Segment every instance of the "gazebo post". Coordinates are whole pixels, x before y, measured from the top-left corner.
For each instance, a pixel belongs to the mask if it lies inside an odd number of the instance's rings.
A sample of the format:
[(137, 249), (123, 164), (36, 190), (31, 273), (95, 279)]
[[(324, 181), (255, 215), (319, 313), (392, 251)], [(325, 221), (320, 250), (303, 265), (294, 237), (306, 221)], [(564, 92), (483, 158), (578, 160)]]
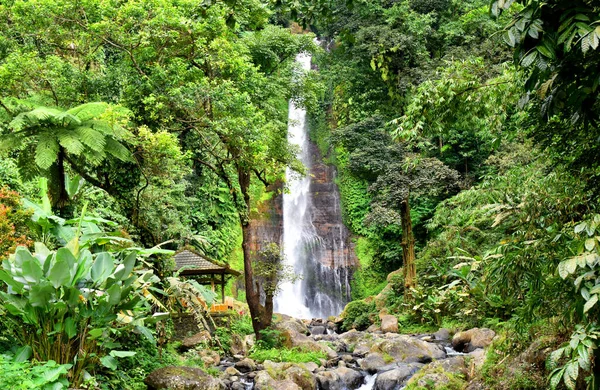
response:
[(221, 287), (222, 303), (225, 303), (225, 293), (224, 295), (225, 280), (224, 273), (221, 273)]

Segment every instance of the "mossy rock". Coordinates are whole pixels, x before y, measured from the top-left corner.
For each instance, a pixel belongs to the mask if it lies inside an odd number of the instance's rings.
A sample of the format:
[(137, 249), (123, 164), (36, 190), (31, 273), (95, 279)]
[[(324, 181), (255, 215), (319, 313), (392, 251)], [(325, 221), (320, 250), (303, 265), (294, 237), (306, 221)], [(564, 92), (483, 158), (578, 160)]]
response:
[(153, 371), (144, 381), (149, 390), (161, 390), (165, 389), (172, 390), (220, 390), (223, 385), (221, 381), (211, 376), (199, 368), (172, 366), (168, 366)]

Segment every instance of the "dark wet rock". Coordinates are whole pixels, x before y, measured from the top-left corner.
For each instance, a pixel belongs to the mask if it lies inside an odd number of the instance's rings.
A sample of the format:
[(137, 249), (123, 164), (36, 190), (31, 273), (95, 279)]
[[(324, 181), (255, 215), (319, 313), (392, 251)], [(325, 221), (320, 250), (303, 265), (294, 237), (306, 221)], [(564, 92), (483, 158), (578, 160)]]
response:
[(242, 373), (247, 373), (256, 370), (256, 364), (252, 359), (246, 358), (236, 363), (235, 363), (234, 367), (239, 371)]
[(224, 386), (223, 382), (209, 375), (199, 368), (167, 366), (153, 371), (144, 381), (150, 390), (159, 390), (163, 389), (176, 390), (221, 390)]
[(372, 374), (377, 372), (379, 368), (380, 368), (386, 365), (382, 354), (375, 352), (367, 355), (359, 362), (360, 368)]

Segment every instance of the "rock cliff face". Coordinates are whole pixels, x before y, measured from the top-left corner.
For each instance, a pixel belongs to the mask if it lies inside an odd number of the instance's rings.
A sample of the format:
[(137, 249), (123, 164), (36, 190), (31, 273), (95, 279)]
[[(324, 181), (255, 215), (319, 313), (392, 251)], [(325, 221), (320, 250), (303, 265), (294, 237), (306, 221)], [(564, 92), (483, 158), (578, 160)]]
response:
[[(317, 146), (311, 142), (308, 151), (310, 158), (309, 170), (310, 182), (307, 211), (309, 215), (308, 221), (317, 236), (307, 241), (300, 269), (296, 268), (296, 272), (300, 274), (304, 303), (315, 316), (325, 316), (339, 314), (350, 298), (350, 282), (353, 271), (358, 264), (349, 232), (342, 221), (339, 191), (335, 182), (335, 168), (324, 163)], [(251, 229), (252, 239), (250, 245), (254, 254), (267, 243), (275, 242), (283, 246), (283, 195), (280, 194), (260, 204), (257, 211), (252, 214)]]
[(250, 230), (251, 235), (250, 248), (253, 253), (257, 253), (266, 244), (271, 243), (282, 244), (283, 224), (283, 197), (282, 193), (283, 187), (283, 183), (278, 183), (274, 186), (277, 194), (273, 196), (269, 199), (259, 203), (257, 210), (251, 213)]

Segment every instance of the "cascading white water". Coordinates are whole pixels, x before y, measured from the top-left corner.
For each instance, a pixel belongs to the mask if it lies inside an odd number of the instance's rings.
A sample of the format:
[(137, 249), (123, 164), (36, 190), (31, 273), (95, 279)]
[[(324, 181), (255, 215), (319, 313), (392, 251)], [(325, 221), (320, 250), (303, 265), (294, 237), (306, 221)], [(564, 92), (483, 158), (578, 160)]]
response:
[[(306, 175), (301, 177), (288, 168), (286, 172), (286, 178), (288, 185), (288, 192), (283, 194), (283, 249), (286, 266), (292, 269), (297, 276), (302, 267), (298, 264), (299, 254), (303, 249), (302, 245), (318, 237), (314, 228), (310, 229), (311, 225), (310, 216), (308, 212), (310, 177)], [(310, 310), (304, 303), (303, 287), (304, 279), (283, 282), (275, 301), (275, 311), (298, 318), (311, 318), (312, 314)], [(308, 138), (306, 128), (306, 111), (302, 108), (297, 107), (292, 100), (289, 104), (288, 141), (292, 144), (298, 146), (300, 151), (299, 158), (308, 170), (311, 162), (308, 153)], [(301, 53), (295, 58), (305, 72), (310, 69), (311, 57), (308, 53)]]
[[(315, 145), (309, 141), (305, 110), (290, 101), (289, 110), (288, 141), (299, 148), (299, 158), (306, 168), (307, 174), (302, 176), (288, 169), (286, 175), (288, 190), (283, 196), (283, 250), (286, 265), (293, 270), (298, 279), (283, 283), (275, 299), (275, 311), (298, 318), (326, 317), (339, 314), (350, 298), (350, 286), (351, 262), (349, 258), (348, 232), (342, 222), (338, 190), (334, 183), (333, 167), (325, 168)], [(311, 64), (311, 55), (302, 52), (295, 58), (303, 71), (309, 71)]]

